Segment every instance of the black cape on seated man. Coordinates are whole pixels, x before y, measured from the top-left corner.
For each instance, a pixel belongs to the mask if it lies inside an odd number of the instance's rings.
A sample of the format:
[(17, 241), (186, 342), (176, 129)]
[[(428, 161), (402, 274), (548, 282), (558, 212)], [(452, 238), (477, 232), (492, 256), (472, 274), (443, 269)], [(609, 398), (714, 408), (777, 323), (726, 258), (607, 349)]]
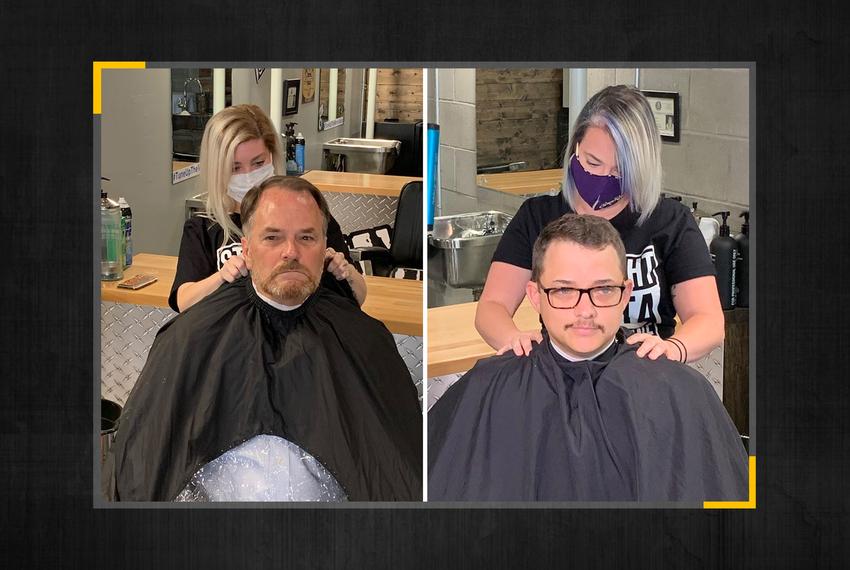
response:
[(534, 246), (532, 279), (526, 289), (531, 304), (540, 312), (545, 328), (542, 344), (535, 344), (528, 357), (510, 353), (481, 360), (446, 392), (429, 410), (429, 501), (690, 501), (747, 499), (747, 458), (738, 433), (714, 390), (700, 373), (681, 362), (662, 357), (655, 360), (637, 355), (638, 347), (617, 341), (622, 314), (634, 284), (625, 277), (626, 255), (617, 231), (601, 217), (568, 215), (547, 225)]
[[(303, 450), (341, 487), (345, 499), (355, 501), (421, 500), (421, 413), (415, 387), (390, 333), (382, 323), (363, 313), (354, 301), (319, 286), (294, 310), (282, 310), (268, 303), (255, 288), (260, 262), (259, 245), (251, 245), (245, 258), (252, 257), (251, 275), (224, 286), (160, 328), (142, 373), (127, 402), (116, 438), (105, 465), (104, 491), (109, 499), (127, 501), (171, 501), (178, 497), (200, 469), (246, 441), (275, 441), (254, 436), (277, 436)], [(312, 199), (307, 193), (271, 188), (259, 200)], [(315, 275), (321, 271), (321, 257), (317, 257)], [(301, 255), (298, 267), (309, 266)], [(287, 210), (298, 212), (293, 205), (285, 204)]]
[(594, 361), (570, 362), (554, 351), (545, 332), (543, 344), (536, 345), (528, 357), (504, 355), (483, 360), (448, 390), (429, 411), (429, 500), (462, 501), (514, 500), (519, 501), (670, 501), (747, 500), (746, 455), (736, 430), (713, 389), (699, 372), (685, 365), (664, 359), (653, 361), (634, 356), (637, 348), (617, 342)]

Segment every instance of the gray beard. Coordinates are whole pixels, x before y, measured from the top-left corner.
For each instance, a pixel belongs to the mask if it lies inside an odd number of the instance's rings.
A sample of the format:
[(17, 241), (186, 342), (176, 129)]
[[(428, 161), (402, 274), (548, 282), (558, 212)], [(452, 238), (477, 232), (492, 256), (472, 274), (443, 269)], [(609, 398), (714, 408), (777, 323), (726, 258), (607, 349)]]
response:
[(276, 275), (273, 275), (259, 284), (260, 291), (273, 300), (281, 304), (288, 305), (296, 305), (304, 302), (318, 287), (318, 282), (311, 278), (307, 281), (299, 282), (288, 281), (280, 284), (274, 281)]

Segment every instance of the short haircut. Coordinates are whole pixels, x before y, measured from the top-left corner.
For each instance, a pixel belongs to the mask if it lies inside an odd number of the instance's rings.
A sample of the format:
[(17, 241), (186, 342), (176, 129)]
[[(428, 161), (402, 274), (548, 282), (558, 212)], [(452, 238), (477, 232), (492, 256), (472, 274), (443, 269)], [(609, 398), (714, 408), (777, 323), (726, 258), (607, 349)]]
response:
[(323, 217), (323, 233), (327, 236), (327, 229), (331, 216), (327, 202), (317, 187), (301, 177), (276, 175), (269, 178), (259, 185), (252, 188), (242, 200), (240, 212), (244, 235), (248, 234), (252, 216), (257, 208), (263, 193), (270, 188), (277, 188), (289, 191), (309, 193), (315, 201)]
[[(652, 110), (645, 96), (636, 88), (624, 85), (605, 87), (590, 98), (577, 116), (564, 158), (565, 166), (590, 127), (602, 127), (612, 138), (616, 149), (617, 165), (622, 188), (629, 201), (629, 206), (632, 211), (639, 213), (638, 224), (642, 224), (650, 215), (660, 199), (662, 174), (661, 159), (661, 141)], [(577, 190), (569, 168), (564, 167), (564, 196), (574, 211)]]
[(624, 245), (618, 232), (606, 219), (592, 215), (566, 214), (546, 225), (536, 240), (533, 249), (531, 280), (539, 284), (539, 280), (543, 269), (543, 262), (545, 254), (550, 244), (555, 241), (564, 241), (571, 242), (590, 249), (601, 250), (609, 245), (613, 247), (619, 259), (624, 278), (626, 274), (626, 257)]

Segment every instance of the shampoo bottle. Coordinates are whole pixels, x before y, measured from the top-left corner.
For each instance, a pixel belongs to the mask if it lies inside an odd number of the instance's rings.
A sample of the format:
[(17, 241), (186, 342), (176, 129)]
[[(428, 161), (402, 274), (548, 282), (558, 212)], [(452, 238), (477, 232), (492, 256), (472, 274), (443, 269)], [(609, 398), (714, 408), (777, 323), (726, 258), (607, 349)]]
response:
[(749, 306), (748, 299), (749, 285), (748, 281), (749, 249), (749, 212), (745, 211), (739, 215), (744, 218), (740, 234), (736, 235), (734, 239), (738, 242), (740, 256), (738, 260), (738, 294), (736, 306), (745, 307)]
[(304, 173), (305, 169), (305, 139), (300, 131), (295, 138), (295, 158), (297, 166), (297, 174), (299, 175)]
[(730, 212), (724, 211), (713, 214), (713, 216), (722, 216), (722, 222), (719, 229), (719, 235), (712, 240), (709, 249), (715, 266), (717, 286), (723, 311), (736, 307), (736, 275), (738, 256), (738, 242), (730, 236), (730, 231), (727, 221)]

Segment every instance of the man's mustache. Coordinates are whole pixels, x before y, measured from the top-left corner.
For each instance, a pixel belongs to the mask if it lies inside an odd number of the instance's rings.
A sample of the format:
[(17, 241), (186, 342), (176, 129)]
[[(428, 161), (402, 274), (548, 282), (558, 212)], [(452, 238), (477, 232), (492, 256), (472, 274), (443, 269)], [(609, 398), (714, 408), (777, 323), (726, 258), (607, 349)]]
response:
[(277, 276), (285, 272), (289, 271), (293, 271), (297, 270), (307, 275), (307, 272), (303, 265), (302, 265), (296, 260), (292, 260), (288, 262), (282, 262), (275, 267), (270, 276), (272, 278)]
[(577, 321), (572, 323), (565, 325), (565, 330), (572, 327), (587, 328), (595, 328), (600, 330), (604, 332), (604, 327), (598, 324), (593, 321)]

